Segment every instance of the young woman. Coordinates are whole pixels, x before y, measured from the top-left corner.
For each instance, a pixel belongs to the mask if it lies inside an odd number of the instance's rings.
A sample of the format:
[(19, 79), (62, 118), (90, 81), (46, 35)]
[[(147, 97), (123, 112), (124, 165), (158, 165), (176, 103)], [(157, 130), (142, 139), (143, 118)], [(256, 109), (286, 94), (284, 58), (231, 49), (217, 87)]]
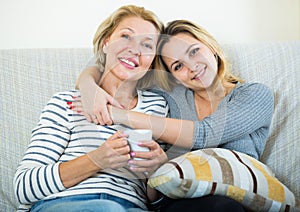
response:
[[(152, 195), (150, 188), (146, 191), (145, 174), (152, 172), (168, 159), (164, 151), (154, 140), (145, 142), (141, 146), (148, 147), (150, 151), (137, 155), (131, 152), (127, 140), (127, 136), (119, 130), (123, 128), (119, 125), (107, 126), (95, 125), (87, 121), (85, 117), (73, 111), (71, 105), (75, 98), (80, 96), (80, 91), (66, 91), (55, 94), (50, 100), (41, 114), (38, 125), (33, 131), (31, 141), (25, 154), (16, 172), (14, 181), (16, 195), (21, 205), (20, 209), (34, 211), (129, 211), (140, 211), (147, 210), (147, 200), (156, 197)], [(168, 107), (163, 97), (159, 95), (142, 89), (149, 85), (152, 73), (149, 69), (155, 57), (157, 43), (159, 34), (163, 27), (161, 23), (152, 12), (136, 6), (123, 6), (117, 10), (99, 26), (94, 39), (95, 53), (99, 67), (103, 74), (98, 86), (111, 95), (127, 109), (151, 115), (166, 116)], [(132, 165), (133, 157), (145, 158)]]
[[(176, 20), (169, 23), (160, 39), (158, 47), (159, 63), (158, 69), (162, 67), (167, 71), (160, 74), (170, 73), (169, 80), (165, 81), (163, 77), (157, 79), (159, 84), (164, 90), (155, 89), (166, 98), (170, 107), (170, 118), (161, 118), (121, 109), (117, 107), (110, 107), (110, 116), (103, 104), (96, 105), (101, 98), (106, 103), (117, 104), (109, 100), (111, 98), (100, 89), (95, 96), (96, 101), (94, 105), (95, 113), (101, 113), (96, 122), (109, 124), (110, 122), (121, 123), (136, 128), (151, 128), (155, 137), (160, 139), (167, 143), (184, 148), (186, 151), (203, 148), (218, 147), (230, 149), (245, 153), (255, 158), (259, 158), (264, 149), (270, 126), (272, 117), (274, 100), (271, 91), (264, 85), (257, 83), (244, 82), (232, 74), (229, 63), (226, 59), (218, 42), (203, 28), (189, 21), (183, 20)], [(188, 207), (213, 210), (214, 207), (224, 208), (217, 203), (216, 197), (212, 195), (211, 200), (200, 198), (193, 200), (170, 200), (171, 203), (162, 209), (168, 211), (175, 209), (180, 210)], [(95, 84), (92, 76), (100, 76), (99, 72), (94, 68), (90, 67), (90, 73), (84, 71), (78, 81), (80, 90), (85, 89)], [(83, 108), (92, 100), (82, 95)], [(183, 152), (176, 149), (171, 153), (178, 154)], [(181, 84), (173, 88), (173, 84)]]

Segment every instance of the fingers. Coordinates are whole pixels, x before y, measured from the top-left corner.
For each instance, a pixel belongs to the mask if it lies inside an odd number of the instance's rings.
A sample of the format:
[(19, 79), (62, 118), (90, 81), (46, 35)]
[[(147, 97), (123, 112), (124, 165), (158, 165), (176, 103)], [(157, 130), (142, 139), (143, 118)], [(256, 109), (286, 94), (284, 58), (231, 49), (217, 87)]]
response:
[[(104, 101), (104, 104), (100, 104), (94, 105), (92, 110), (91, 110), (87, 108), (85, 109), (82, 104), (81, 97), (73, 97), (74, 101), (71, 102), (67, 102), (68, 105), (71, 110), (75, 111), (80, 114), (83, 114), (89, 122), (102, 125), (111, 125), (113, 124), (113, 120), (111, 119), (110, 114), (107, 107), (107, 103), (108, 102)], [(120, 105), (117, 101), (113, 100), (113, 98), (109, 96), (110, 100), (109, 99), (109, 103), (112, 103), (114, 105), (120, 106)]]
[(128, 135), (124, 134), (122, 131), (117, 131), (117, 132), (110, 137), (109, 137), (105, 143), (105, 144), (110, 146), (110, 148), (114, 149), (116, 151), (120, 154), (129, 154), (130, 150), (130, 148), (127, 141)]
[(116, 101), (113, 97), (109, 96), (107, 98), (108, 104), (109, 102), (112, 106), (117, 107), (121, 109), (125, 109), (124, 108), (118, 101)]
[(106, 109), (101, 111), (97, 110), (94, 110), (94, 115), (93, 113), (94, 121), (95, 124), (97, 120), (97, 125), (99, 122), (99, 124), (104, 126), (105, 125), (112, 125), (113, 123), (113, 122), (108, 111), (107, 107), (104, 108)]
[(91, 160), (94, 163), (101, 169), (112, 168), (120, 168), (128, 165), (128, 161), (130, 158), (129, 154), (124, 155), (116, 154), (116, 153), (112, 151), (105, 150), (105, 147), (101, 147), (103, 148), (100, 148), (91, 152), (87, 153), (87, 155)]
[(70, 102), (67, 102), (67, 105), (68, 103), (70, 109), (77, 112), (77, 113), (81, 113), (83, 109), (82, 106), (81, 102), (79, 97), (73, 97), (74, 101)]
[(126, 166), (128, 164), (128, 160), (130, 160), (130, 149), (126, 139), (126, 135), (119, 131), (118, 132), (109, 137), (100, 147), (95, 150), (90, 152), (87, 154), (94, 164), (95, 163), (99, 168), (103, 169), (108, 168), (118, 168)]
[(111, 96), (105, 92), (101, 89), (97, 91), (95, 96), (94, 99), (94, 105), (93, 114), (96, 115), (98, 123), (99, 123), (102, 125), (111, 125), (113, 124), (113, 120), (111, 119), (110, 114), (108, 109), (108, 105), (113, 105), (120, 106), (120, 104)]
[(84, 110), (83, 107), (81, 100), (81, 97), (79, 96), (73, 96), (73, 101), (71, 101), (67, 102), (67, 104), (70, 110), (72, 110), (76, 112), (85, 116), (88, 122), (94, 122), (95, 120), (95, 116), (87, 111)]
[[(116, 140), (114, 139), (124, 138), (126, 140), (128, 137), (128, 135), (123, 132), (124, 131), (118, 130), (117, 132), (110, 136), (107, 140)], [(127, 144), (127, 141), (126, 142)]]
[(133, 159), (128, 162), (131, 170), (135, 172), (144, 172), (153, 173), (154, 171), (168, 160), (167, 156), (163, 150), (159, 145), (158, 143), (152, 140), (153, 141), (142, 142), (141, 141), (140, 146), (144, 146), (149, 148), (151, 150), (148, 152), (141, 152), (135, 151), (137, 152), (131, 152), (131, 157), (136, 158), (134, 157), (146, 159), (144, 160), (137, 160)]

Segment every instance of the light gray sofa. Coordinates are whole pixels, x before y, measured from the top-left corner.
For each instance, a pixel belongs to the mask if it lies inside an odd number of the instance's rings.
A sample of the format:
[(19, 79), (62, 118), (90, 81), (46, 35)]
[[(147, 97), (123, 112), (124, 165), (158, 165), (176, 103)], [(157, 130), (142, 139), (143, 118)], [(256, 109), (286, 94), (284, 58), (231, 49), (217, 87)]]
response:
[[(0, 171), (0, 211), (16, 211), (18, 204), (13, 192), (13, 179), (15, 170), (22, 157), (30, 138), (31, 131), (37, 123), (40, 112), (51, 96), (56, 92), (74, 88), (75, 80), (83, 67), (92, 55), (92, 49), (18, 49), (16, 50), (0, 50), (0, 118), (1, 138)], [(231, 61), (235, 72), (248, 81), (256, 81), (264, 83), (273, 89), (275, 99), (275, 107), (271, 131), (262, 159), (275, 173), (278, 179), (286, 185), (295, 194), (298, 199), (300, 198), (300, 41), (291, 42), (246, 44), (236, 44), (224, 45), (224, 49)]]

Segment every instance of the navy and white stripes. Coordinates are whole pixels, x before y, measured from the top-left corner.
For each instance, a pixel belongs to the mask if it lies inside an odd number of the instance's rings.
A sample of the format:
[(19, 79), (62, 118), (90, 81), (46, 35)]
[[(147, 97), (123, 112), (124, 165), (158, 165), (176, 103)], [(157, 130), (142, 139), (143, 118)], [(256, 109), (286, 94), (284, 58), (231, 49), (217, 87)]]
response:
[[(128, 200), (146, 209), (146, 204), (145, 186), (136, 176), (125, 168), (114, 170), (107, 170), (83, 181), (77, 185), (68, 189), (64, 188), (59, 176), (58, 168), (60, 163), (72, 160), (95, 149), (120, 128), (120, 125), (108, 126), (104, 126), (96, 125), (87, 121), (84, 116), (69, 109), (67, 102), (74, 101), (72, 96), (80, 96), (79, 91), (69, 91), (57, 93), (53, 96), (42, 111), (38, 125), (32, 132), (32, 138), (27, 150), (16, 172), (14, 180), (16, 196), (21, 204), (20, 210), (26, 210), (30, 208), (31, 204), (39, 200), (78, 194), (86, 194), (105, 193), (117, 196)], [(168, 114), (168, 107), (164, 98), (157, 94), (147, 91), (138, 91), (138, 101), (137, 106), (132, 110), (164, 117)]]

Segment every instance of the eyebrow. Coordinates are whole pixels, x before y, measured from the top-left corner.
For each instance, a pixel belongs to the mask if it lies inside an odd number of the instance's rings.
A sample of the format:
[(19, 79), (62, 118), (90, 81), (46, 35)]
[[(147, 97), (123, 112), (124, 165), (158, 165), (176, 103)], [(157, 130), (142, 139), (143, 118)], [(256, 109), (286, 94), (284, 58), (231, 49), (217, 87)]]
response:
[[(133, 29), (126, 27), (125, 28), (121, 28), (121, 30), (128, 30), (132, 32), (132, 33), (136, 33), (135, 32)], [(149, 36), (148, 37), (147, 35), (146, 40), (150, 40), (154, 42), (154, 38), (153, 38)], [(146, 33), (145, 32), (145, 34), (146, 34)]]
[(172, 68), (172, 66), (180, 61), (178, 60), (174, 61), (170, 66), (171, 70)]
[(188, 49), (187, 49), (185, 53), (187, 54), (190, 50), (190, 49), (196, 45), (197, 45), (197, 43), (193, 43), (195, 44), (190, 45)]
[[(189, 46), (185, 52), (187, 54), (190, 50), (190, 49), (196, 45), (197, 45), (197, 43), (193, 43), (195, 44), (192, 44)], [(173, 62), (170, 67), (172, 68), (173, 65), (179, 62), (179, 60), (177, 60)]]
[(123, 30), (128, 30), (132, 32), (134, 32), (134, 30), (130, 28), (126, 27), (120, 29)]

